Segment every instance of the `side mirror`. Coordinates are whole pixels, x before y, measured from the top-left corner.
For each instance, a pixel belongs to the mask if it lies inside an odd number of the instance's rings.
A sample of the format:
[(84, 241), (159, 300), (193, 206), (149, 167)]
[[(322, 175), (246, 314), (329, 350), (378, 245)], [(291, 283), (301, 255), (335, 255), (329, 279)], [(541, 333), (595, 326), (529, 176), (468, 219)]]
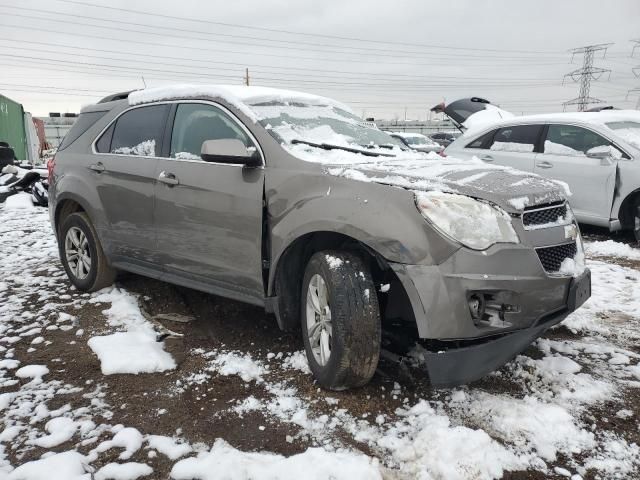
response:
[(207, 162), (213, 162), (243, 165), (249, 167), (257, 167), (262, 165), (262, 161), (256, 148), (247, 148), (244, 143), (237, 139), (221, 139), (219, 140), (208, 140), (203, 142), (201, 149), (201, 159)]
[(622, 153), (616, 148), (610, 145), (604, 145), (589, 149), (585, 154), (587, 157), (600, 159), (602, 165), (610, 165), (612, 161), (622, 159)]

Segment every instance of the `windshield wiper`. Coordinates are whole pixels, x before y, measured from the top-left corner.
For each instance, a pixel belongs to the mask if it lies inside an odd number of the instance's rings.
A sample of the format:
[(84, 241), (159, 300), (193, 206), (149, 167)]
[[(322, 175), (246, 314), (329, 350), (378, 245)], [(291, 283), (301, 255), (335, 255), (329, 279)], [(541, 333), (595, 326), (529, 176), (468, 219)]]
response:
[(295, 139), (290, 142), (292, 144), (303, 144), (322, 149), (327, 150), (331, 150), (336, 149), (345, 151), (353, 153), (361, 154), (365, 156), (376, 157), (395, 157), (395, 155), (383, 153), (366, 151), (344, 146), (330, 144), (324, 143), (317, 143), (296, 139)]

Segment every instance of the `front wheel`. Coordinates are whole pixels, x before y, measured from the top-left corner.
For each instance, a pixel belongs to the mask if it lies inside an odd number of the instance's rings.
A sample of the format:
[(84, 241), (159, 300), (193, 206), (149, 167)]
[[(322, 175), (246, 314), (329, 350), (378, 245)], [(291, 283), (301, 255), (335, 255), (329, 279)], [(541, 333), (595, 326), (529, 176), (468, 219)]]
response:
[(342, 390), (364, 385), (373, 377), (379, 360), (381, 336), (381, 325), (379, 308), (375, 287), (368, 268), (361, 258), (354, 253), (335, 251), (324, 251), (313, 254), (307, 265), (302, 285), (301, 306), (301, 315), (303, 339), (310, 368), (321, 387), (333, 390)]

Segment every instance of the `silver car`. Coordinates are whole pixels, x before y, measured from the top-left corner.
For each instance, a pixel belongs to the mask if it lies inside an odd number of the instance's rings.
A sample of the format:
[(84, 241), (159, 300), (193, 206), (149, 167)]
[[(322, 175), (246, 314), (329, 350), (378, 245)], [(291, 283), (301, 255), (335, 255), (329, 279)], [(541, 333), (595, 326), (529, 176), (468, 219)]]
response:
[(571, 192), (570, 202), (576, 218), (582, 223), (600, 226), (615, 231), (623, 229), (634, 231), (636, 238), (640, 241), (640, 111), (604, 110), (599, 112), (565, 113), (516, 117), (468, 130), (445, 150), (446, 154), (465, 159), (478, 158), (486, 163), (510, 166), (557, 180), (567, 184)]
[(384, 333), (421, 340), (430, 381), (435, 385), (452, 385), (475, 380), (511, 359), (545, 331), (580, 306), (590, 295), (590, 272), (584, 266), (580, 234), (562, 190), (554, 182), (511, 169), (424, 155), (399, 148), (387, 134), (366, 124), (340, 102), (307, 94), (255, 87), (183, 86), (150, 89), (111, 96), (85, 108), (50, 163), (50, 216), (57, 236), (61, 260), (72, 284), (83, 291), (93, 291), (110, 285), (120, 269), (264, 307), (283, 329), (301, 329), (309, 365), (320, 386), (338, 390), (366, 384), (376, 370)]

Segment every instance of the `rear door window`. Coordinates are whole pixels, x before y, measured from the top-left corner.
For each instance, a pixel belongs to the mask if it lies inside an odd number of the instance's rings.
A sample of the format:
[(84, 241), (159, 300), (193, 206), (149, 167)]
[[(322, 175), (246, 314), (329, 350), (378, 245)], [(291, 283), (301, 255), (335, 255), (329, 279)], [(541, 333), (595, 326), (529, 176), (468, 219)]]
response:
[(490, 146), (490, 150), (499, 151), (523, 153), (529, 153), (535, 151), (543, 126), (541, 125), (520, 125), (500, 128), (496, 133)]
[[(109, 153), (136, 156), (159, 156), (162, 148), (163, 135), (170, 105), (163, 104), (136, 108), (126, 112), (118, 118), (115, 124), (109, 148)], [(97, 142), (100, 144), (102, 138)], [(106, 130), (105, 134), (110, 133)]]
[(235, 120), (219, 108), (212, 105), (193, 103), (178, 104), (174, 122), (171, 141), (171, 158), (188, 159), (200, 159), (202, 144), (208, 140), (236, 139), (241, 141), (246, 147), (254, 147), (253, 142)]
[(549, 125), (543, 148), (544, 153), (550, 154), (572, 156), (581, 155), (585, 155), (588, 151), (597, 147), (604, 147), (608, 146), (612, 143), (596, 133), (592, 131), (581, 127), (569, 125)]

